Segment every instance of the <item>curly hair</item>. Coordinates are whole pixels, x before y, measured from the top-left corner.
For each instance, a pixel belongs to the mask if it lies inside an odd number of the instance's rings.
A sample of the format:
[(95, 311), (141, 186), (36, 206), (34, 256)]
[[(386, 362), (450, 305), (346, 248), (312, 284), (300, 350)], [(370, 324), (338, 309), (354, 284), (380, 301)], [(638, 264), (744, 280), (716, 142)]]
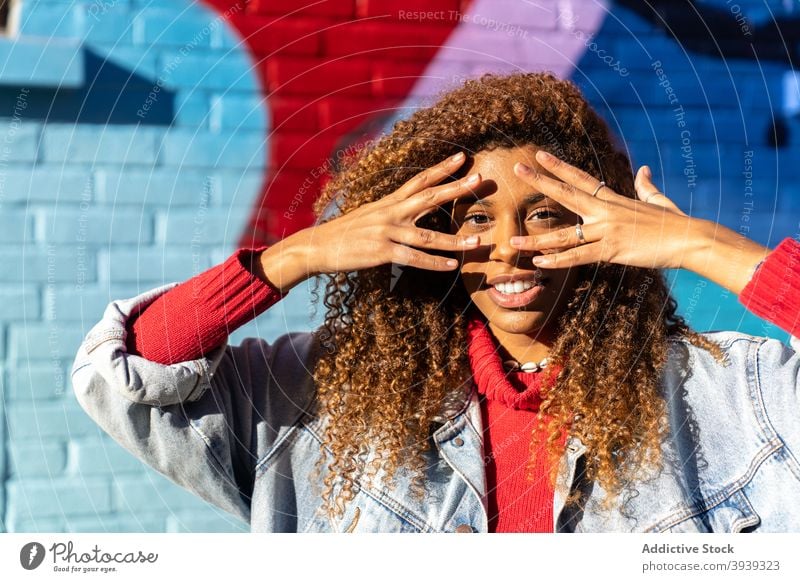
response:
[[(471, 386), (466, 329), (469, 297), (456, 272), (441, 272), (405, 267), (398, 278), (397, 266), (385, 265), (356, 272), (324, 275), (326, 316), (320, 331), (330, 342), (313, 369), (320, 407), (329, 420), (322, 441), (332, 456), (324, 480), (324, 494), (330, 514), (340, 515), (359, 486), (382, 471), (390, 484), (397, 471), (409, 471), (416, 495), (424, 490), (425, 453), (430, 448), (430, 426), (450, 399), (462, 397)], [(596, 480), (613, 498), (649, 468), (661, 465), (660, 444), (667, 431), (666, 408), (659, 389), (660, 372), (666, 363), (670, 337), (680, 336), (722, 358), (719, 346), (691, 330), (677, 312), (661, 271), (603, 263), (583, 267), (573, 296), (558, 323), (558, 337), (549, 359), (562, 366), (540, 407), (537, 430), (545, 431), (551, 483), (555, 483), (563, 430), (580, 438), (586, 446), (586, 478)], [(456, 153), (535, 145), (600, 178), (621, 195), (635, 198), (631, 165), (626, 155), (617, 149), (610, 130), (572, 82), (544, 73), (486, 74), (442, 95), (432, 106), (417, 110), (407, 119), (396, 122), (391, 132), (347, 161), (329, 181), (313, 208), (319, 220), (334, 203), (343, 215), (391, 193), (422, 170)], [(423, 217), (417, 225), (448, 233), (450, 218), (445, 208)], [(368, 459), (368, 442), (376, 453)]]

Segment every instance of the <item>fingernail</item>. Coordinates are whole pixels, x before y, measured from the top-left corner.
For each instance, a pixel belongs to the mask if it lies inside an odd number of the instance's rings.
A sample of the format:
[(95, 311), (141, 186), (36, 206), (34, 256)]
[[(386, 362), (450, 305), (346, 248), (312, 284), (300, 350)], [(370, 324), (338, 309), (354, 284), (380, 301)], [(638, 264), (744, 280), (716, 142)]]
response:
[(536, 157), (542, 160), (549, 161), (555, 159), (552, 155), (547, 152), (543, 150), (540, 150), (536, 152)]
[(463, 152), (459, 152), (451, 157), (451, 161), (455, 162), (463, 159), (465, 154)]
[(520, 162), (519, 161), (516, 165), (516, 167), (517, 171), (524, 174), (530, 174), (532, 173), (532, 169), (528, 166)]
[(515, 236), (510, 238), (510, 244), (513, 246), (517, 246), (522, 245), (524, 241), (524, 237)]
[(471, 236), (463, 240), (465, 245), (473, 245), (478, 243), (479, 241), (479, 237), (477, 236)]
[(466, 179), (465, 183), (468, 184), (475, 184), (478, 180), (480, 175), (476, 174), (472, 174)]
[(532, 258), (532, 262), (534, 265), (541, 266), (550, 264), (551, 261), (546, 257), (545, 256), (537, 255)]
[(448, 259), (446, 262), (447, 266), (456, 266), (458, 265), (458, 261), (454, 259)]

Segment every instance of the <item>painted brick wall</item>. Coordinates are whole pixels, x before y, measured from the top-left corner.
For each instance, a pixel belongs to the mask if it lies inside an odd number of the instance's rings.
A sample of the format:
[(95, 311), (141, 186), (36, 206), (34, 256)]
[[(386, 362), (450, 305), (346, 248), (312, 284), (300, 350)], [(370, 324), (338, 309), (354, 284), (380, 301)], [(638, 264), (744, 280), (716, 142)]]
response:
[[(262, 183), (269, 113), (261, 104), (260, 84), (247, 52), (235, 49), (240, 38), (220, 14), (199, 3), (167, 1), (149, 2), (131, 0), (72, 2), (42, 0), (21, 3), (19, 45), (4, 41), (4, 62), (23, 62), (28, 75), (0, 73), (0, 126), (7, 151), (0, 160), (0, 355), (4, 413), (0, 502), (3, 530), (13, 531), (243, 531), (247, 527), (180, 489), (144, 466), (96, 428), (76, 402), (67, 376), (79, 342), (111, 299), (130, 296), (160, 283), (185, 279), (223, 260), (233, 251)], [(278, 309), (238, 336), (304, 326), (303, 310), (291, 309), (279, 318)], [(47, 59), (52, 44), (71, 48), (70, 59), (34, 65)]]
[[(433, 0), (429, 2), (385, 0), (344, 0), (319, 2), (252, 0), (246, 8), (231, 15), (231, 25), (238, 29), (257, 63), (256, 70), (268, 93), (273, 122), (268, 160), (269, 174), (260, 202), (264, 212), (252, 215), (242, 245), (254, 238), (270, 243), (313, 222), (311, 206), (323, 182), (321, 163), (336, 148), (370, 137), (369, 125), (380, 124), (414, 87), (427, 65), (459, 23), (458, 18), (432, 18), (423, 22), (405, 17), (406, 12), (435, 10), (450, 15), (467, 9), (473, 0)], [(229, 9), (238, 0), (209, 0), (220, 12)]]
[[(322, 166), (329, 151), (348, 132), (355, 141), (365, 135), (365, 116), (385, 125), (457, 79), (487, 70), (550, 69), (575, 79), (613, 127), (637, 164), (648, 163), (683, 210), (720, 222), (773, 247), (785, 236), (798, 236), (800, 169), (800, 122), (783, 110), (787, 65), (778, 56), (761, 60), (714, 56), (697, 37), (670, 38), (659, 23), (623, 5), (582, 1), (443, 0), (439, 1), (335, 0), (304, 8), (306, 2), (255, 0), (243, 6), (228, 1), (126, 0), (22, 2), (19, 39), (0, 41), (0, 413), (7, 419), (0, 430), (0, 530), (17, 531), (245, 531), (246, 525), (190, 496), (138, 462), (98, 430), (74, 401), (67, 375), (78, 344), (112, 298), (128, 297), (165, 282), (183, 280), (225, 259), (254, 226), (260, 240), (310, 223), (308, 195), (289, 223), (279, 219), (313, 169)], [(743, 311), (734, 297), (689, 273), (671, 274), (682, 312), (697, 329), (733, 329), (785, 338), (784, 334)], [(260, 318), (232, 334), (231, 344), (254, 334), (270, 340), (286, 330), (313, 329), (322, 314), (311, 315), (308, 289), (301, 286)], [(780, 14), (780, 2), (738, 1), (756, 26), (767, 17), (766, 6)], [(781, 148), (770, 145), (766, 132), (776, 115), (789, 133)], [(721, 36), (736, 50), (736, 29)], [(747, 169), (753, 170), (754, 189), (746, 190)], [(723, 0), (701, 4), (730, 10)], [(664, 77), (659, 78), (653, 61), (661, 61)], [(446, 15), (419, 15), (432, 10)]]

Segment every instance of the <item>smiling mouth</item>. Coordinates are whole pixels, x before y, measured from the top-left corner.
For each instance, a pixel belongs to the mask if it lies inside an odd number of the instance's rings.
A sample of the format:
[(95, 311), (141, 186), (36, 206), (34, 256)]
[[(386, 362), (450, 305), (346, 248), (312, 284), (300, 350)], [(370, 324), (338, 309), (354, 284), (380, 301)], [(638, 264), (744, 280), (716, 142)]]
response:
[(543, 292), (548, 282), (547, 278), (532, 280), (522, 282), (504, 283), (493, 285), (484, 284), (483, 288), (495, 304), (506, 309), (521, 308), (525, 307), (534, 302), (539, 295)]
[(533, 287), (545, 284), (546, 279), (543, 277), (536, 277), (532, 279), (520, 280), (512, 282), (499, 283), (493, 285), (485, 284), (485, 287), (495, 289), (501, 293), (511, 295), (524, 292)]

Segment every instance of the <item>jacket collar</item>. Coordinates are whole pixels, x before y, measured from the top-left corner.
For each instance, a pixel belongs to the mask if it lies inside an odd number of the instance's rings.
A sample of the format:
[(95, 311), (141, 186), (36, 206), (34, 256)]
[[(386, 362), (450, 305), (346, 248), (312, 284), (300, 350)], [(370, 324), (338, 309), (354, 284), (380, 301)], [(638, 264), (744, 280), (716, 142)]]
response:
[(440, 426), (458, 417), (466, 412), (469, 406), (473, 393), (477, 391), (477, 386), (472, 378), (471, 378), (447, 397), (443, 403), (439, 413), (432, 418), (432, 424)]

